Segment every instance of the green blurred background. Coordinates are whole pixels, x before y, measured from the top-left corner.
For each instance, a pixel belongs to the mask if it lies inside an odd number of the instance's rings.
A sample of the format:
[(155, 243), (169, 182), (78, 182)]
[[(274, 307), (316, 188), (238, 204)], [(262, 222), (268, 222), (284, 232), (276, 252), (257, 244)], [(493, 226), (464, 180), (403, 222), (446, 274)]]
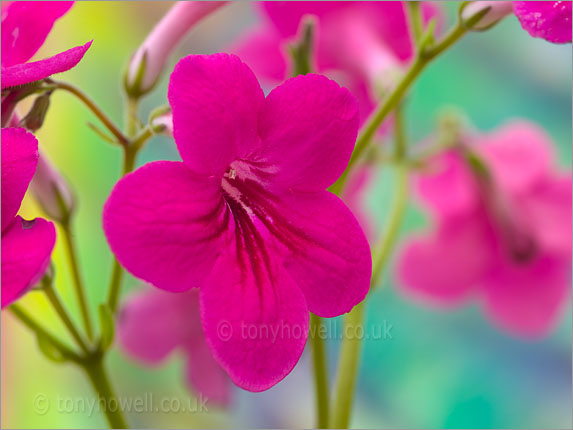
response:
[[(368, 323), (392, 325), (392, 339), (365, 341), (353, 427), (428, 428), (571, 428), (571, 351), (572, 323), (570, 306), (559, 328), (547, 339), (535, 341), (518, 340), (496, 330), (475, 306), (447, 312), (434, 311), (408, 301), (396, 292), (389, 275), (368, 305)], [(543, 126), (554, 139), (562, 166), (572, 166), (571, 103), (572, 86), (571, 45), (557, 46), (529, 37), (512, 16), (489, 32), (471, 34), (428, 68), (411, 93), (407, 106), (409, 134), (414, 141), (430, 134), (443, 108), (459, 108), (478, 129), (489, 130), (514, 117), (527, 118)], [(56, 92), (46, 124), (38, 134), (42, 147), (72, 184), (79, 198), (76, 233), (91, 304), (100, 302), (106, 296), (111, 260), (101, 227), (101, 208), (120, 171), (120, 150), (104, 142), (85, 125), (87, 121), (97, 122), (89, 112), (68, 94)], [(94, 44), (78, 67), (58, 78), (82, 86), (118, 124), (122, 122), (123, 100), (120, 83), (126, 61), (154, 24), (170, 6), (170, 2), (85, 2), (79, 2), (56, 25), (37, 58), (41, 58), (93, 39)], [(101, 428), (107, 424), (99, 413), (65, 412), (65, 399), (85, 399), (93, 397), (84, 376), (71, 366), (58, 366), (42, 358), (31, 335), (3, 311), (2, 316), (2, 428)], [(314, 424), (314, 390), (307, 351), (295, 370), (282, 382), (268, 392), (253, 394), (234, 388), (232, 405), (225, 412), (209, 406), (209, 413), (130, 413), (127, 419), (138, 428), (239, 427), (308, 427)], [(131, 362), (116, 348), (108, 363), (119, 396), (136, 398), (151, 394), (154, 399), (168, 398), (184, 404), (191, 395), (184, 384), (181, 356), (174, 356), (162, 368), (145, 368)], [(179, 57), (193, 53), (222, 52), (259, 19), (251, 2), (236, 2), (207, 19), (189, 35), (170, 63), (171, 68)], [(77, 318), (77, 310), (62, 247), (58, 243), (54, 256), (57, 272), (57, 287)], [(382, 171), (368, 202), (382, 224), (392, 188), (392, 178)], [(178, 159), (173, 140), (157, 136), (143, 150), (137, 164), (156, 159)], [(66, 335), (40, 294), (32, 292), (21, 302), (62, 337)], [(143, 119), (154, 106), (166, 104), (166, 74), (157, 89), (143, 101)], [(413, 207), (408, 214), (406, 230), (423, 227), (425, 218)], [(25, 217), (42, 215), (29, 197), (21, 210)], [(332, 375), (339, 341), (328, 341)], [(50, 406), (45, 414), (38, 413), (35, 403), (46, 399)], [(451, 19), (458, 2), (445, 2)], [(137, 281), (130, 278), (124, 291), (138, 287)], [(334, 319), (331, 328), (340, 323)]]

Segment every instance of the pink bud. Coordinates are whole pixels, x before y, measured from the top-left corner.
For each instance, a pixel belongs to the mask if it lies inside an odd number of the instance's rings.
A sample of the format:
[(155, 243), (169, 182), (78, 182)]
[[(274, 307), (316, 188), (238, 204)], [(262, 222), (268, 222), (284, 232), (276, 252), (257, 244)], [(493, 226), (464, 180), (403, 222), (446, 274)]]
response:
[(495, 23), (513, 12), (513, 1), (473, 1), (464, 8), (462, 14), (462, 18), (465, 22), (473, 16), (489, 7), (490, 9), (481, 20), (472, 27), (476, 29), (484, 29)]
[(156, 133), (160, 133), (169, 136), (173, 137), (173, 119), (171, 111), (162, 114), (157, 116), (151, 120), (151, 124), (153, 128)]
[(74, 208), (74, 200), (72, 192), (67, 183), (58, 171), (52, 165), (50, 161), (46, 158), (45, 154), (40, 153), (39, 159), (36, 172), (31, 182), (30, 189), (34, 197), (47, 216), (55, 221), (62, 222), (69, 218)]
[[(176, 3), (150, 33), (131, 59), (127, 73), (126, 82), (126, 88), (129, 93), (142, 94), (148, 92), (153, 87), (162, 71), (169, 56), (186, 33), (203, 18), (225, 4), (225, 1), (184, 1)], [(141, 81), (137, 83), (138, 75), (142, 72)]]

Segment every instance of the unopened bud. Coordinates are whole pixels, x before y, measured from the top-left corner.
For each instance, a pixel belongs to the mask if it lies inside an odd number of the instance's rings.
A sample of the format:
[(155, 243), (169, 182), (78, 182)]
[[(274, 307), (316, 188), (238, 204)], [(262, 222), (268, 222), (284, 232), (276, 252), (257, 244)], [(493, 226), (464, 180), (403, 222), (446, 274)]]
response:
[(154, 133), (167, 135), (168, 136), (173, 136), (173, 120), (171, 111), (169, 111), (159, 115), (154, 116), (150, 121)]
[(125, 80), (125, 87), (128, 94), (134, 97), (138, 97), (150, 91), (157, 81), (171, 53), (187, 32), (205, 17), (226, 3), (225, 1), (185, 1), (176, 3), (151, 32), (133, 56), (127, 69)]
[(25, 117), (21, 120), (20, 125), (33, 132), (41, 128), (44, 122), (50, 104), (50, 100), (51, 92), (47, 92), (35, 98), (32, 107)]
[(31, 182), (30, 189), (37, 202), (48, 217), (58, 222), (63, 222), (67, 221), (73, 212), (75, 205), (73, 194), (68, 184), (61, 175), (51, 164), (44, 154), (40, 154), (36, 172)]
[(472, 25), (471, 29), (481, 30), (489, 28), (505, 17), (513, 12), (513, 1), (473, 1), (463, 8), (461, 15), (462, 20), (466, 22), (481, 12), (485, 14), (476, 23)]

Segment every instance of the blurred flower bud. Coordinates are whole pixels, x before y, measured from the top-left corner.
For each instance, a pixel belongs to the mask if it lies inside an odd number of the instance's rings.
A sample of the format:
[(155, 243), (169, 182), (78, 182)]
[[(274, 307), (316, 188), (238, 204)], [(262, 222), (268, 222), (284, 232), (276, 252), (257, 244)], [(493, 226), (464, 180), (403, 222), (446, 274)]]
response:
[(75, 206), (74, 198), (71, 190), (67, 183), (61, 175), (51, 164), (44, 154), (41, 153), (39, 159), (36, 172), (31, 182), (30, 188), (34, 197), (48, 217), (58, 222), (65, 222), (71, 215)]
[(148, 92), (152, 89), (161, 73), (169, 56), (176, 46), (188, 31), (203, 18), (211, 13), (226, 3), (225, 1), (184, 1), (176, 3), (151, 32), (133, 56), (128, 67), (125, 79), (125, 87), (128, 94), (132, 96), (140, 96)]
[(41, 128), (45, 119), (50, 104), (50, 100), (51, 92), (47, 92), (35, 98), (31, 109), (29, 111), (25, 117), (21, 120), (20, 125), (33, 132), (34, 132)]
[(473, 1), (466, 6), (461, 13), (461, 17), (464, 22), (481, 12), (489, 8), (489, 9), (481, 19), (477, 23), (472, 26), (473, 29), (480, 30), (486, 29), (495, 24), (500, 20), (513, 12), (513, 1)]
[(173, 125), (172, 114), (170, 110), (163, 113), (155, 116), (149, 121), (152, 127), (154, 132), (158, 134), (163, 134), (169, 136), (173, 136)]

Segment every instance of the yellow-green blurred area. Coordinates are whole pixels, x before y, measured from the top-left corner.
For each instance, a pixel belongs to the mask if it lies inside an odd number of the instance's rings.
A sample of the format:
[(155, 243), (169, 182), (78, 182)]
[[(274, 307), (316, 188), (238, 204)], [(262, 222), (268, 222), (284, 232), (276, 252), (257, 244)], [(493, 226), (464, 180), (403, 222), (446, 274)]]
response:
[[(355, 427), (388, 428), (563, 428), (571, 426), (571, 311), (569, 307), (556, 331), (544, 340), (519, 340), (496, 330), (474, 304), (452, 311), (437, 311), (406, 300), (396, 289), (390, 272), (368, 305), (368, 324), (392, 324), (391, 338), (365, 341), (353, 421)], [(408, 132), (413, 144), (431, 133), (443, 108), (460, 110), (477, 129), (488, 130), (519, 116), (538, 123), (552, 136), (560, 165), (571, 166), (571, 125), (571, 45), (557, 46), (528, 36), (514, 17), (509, 17), (489, 32), (471, 34), (429, 67), (411, 91), (406, 106)], [(309, 427), (314, 425), (314, 389), (308, 350), (289, 377), (267, 392), (253, 394), (235, 388), (229, 410), (221, 410), (207, 404), (208, 412), (194, 413), (192, 395), (185, 385), (181, 356), (174, 355), (160, 368), (146, 368), (130, 360), (115, 348), (107, 363), (119, 397), (146, 401), (145, 411), (127, 413), (127, 418), (134, 428), (249, 427)], [(121, 149), (101, 140), (86, 124), (98, 120), (69, 93), (55, 92), (45, 126), (37, 133), (41, 147), (72, 185), (79, 203), (74, 229), (95, 324), (98, 304), (106, 298), (112, 259), (101, 228), (102, 207), (121, 170)], [(172, 2), (81, 2), (58, 22), (36, 58), (45, 57), (94, 39), (93, 45), (79, 65), (57, 79), (74, 83), (91, 96), (116, 123), (123, 124), (122, 74), (130, 56)], [(106, 425), (103, 415), (89, 407), (94, 397), (84, 375), (70, 365), (57, 365), (46, 360), (40, 353), (32, 335), (7, 313), (2, 311), (2, 428), (100, 428)], [(259, 18), (251, 2), (235, 2), (209, 17), (190, 33), (171, 60), (170, 69), (181, 56), (196, 53), (223, 52)], [(80, 319), (62, 245), (59, 240), (54, 253), (57, 287), (79, 325)], [(62, 339), (67, 334), (41, 294), (33, 291), (20, 303)], [(368, 203), (382, 225), (392, 190), (392, 178), (382, 170)], [(173, 140), (155, 136), (141, 153), (137, 165), (156, 159), (178, 159)], [(167, 69), (158, 87), (142, 103), (142, 121), (154, 107), (166, 104)], [(427, 220), (413, 205), (408, 215), (404, 233), (423, 227)], [(334, 376), (339, 339), (328, 340), (330, 375)], [(27, 219), (42, 215), (28, 195), (21, 212)], [(138, 280), (127, 278), (123, 296), (139, 286)], [(444, 2), (452, 22), (458, 2)], [(152, 410), (165, 399), (173, 404), (162, 412)], [(333, 331), (341, 321), (331, 323)]]

